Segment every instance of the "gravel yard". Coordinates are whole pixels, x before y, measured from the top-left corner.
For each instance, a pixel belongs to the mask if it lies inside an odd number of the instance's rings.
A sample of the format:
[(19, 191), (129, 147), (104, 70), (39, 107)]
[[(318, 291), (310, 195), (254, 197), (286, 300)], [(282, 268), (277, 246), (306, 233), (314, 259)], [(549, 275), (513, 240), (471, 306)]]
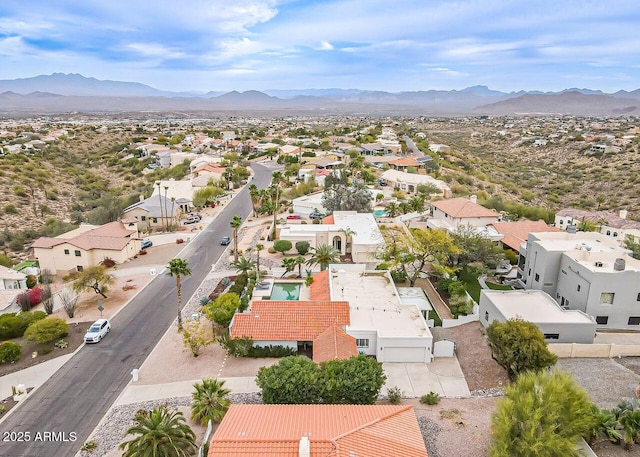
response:
[(445, 339), (455, 342), (458, 361), (465, 376), (470, 391), (499, 388), (509, 383), (509, 379), (504, 369), (498, 365), (492, 357), (482, 326), (479, 322), (473, 322), (456, 327), (450, 328), (435, 327), (431, 329), (434, 336), (434, 341)]

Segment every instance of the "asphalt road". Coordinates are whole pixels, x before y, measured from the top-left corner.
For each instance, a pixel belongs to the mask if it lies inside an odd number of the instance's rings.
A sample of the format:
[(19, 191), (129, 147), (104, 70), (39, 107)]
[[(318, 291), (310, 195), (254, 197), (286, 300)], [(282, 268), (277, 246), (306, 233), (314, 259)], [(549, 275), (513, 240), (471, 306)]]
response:
[[(100, 344), (84, 346), (47, 382), (31, 395), (0, 424), (0, 457), (53, 457), (74, 456), (132, 377), (130, 372), (142, 364), (177, 316), (176, 278), (161, 273), (112, 319), (112, 331)], [(183, 303), (193, 295), (226, 248), (220, 244), (220, 236), (233, 234), (229, 222), (235, 213), (244, 219), (251, 213), (251, 203), (246, 186), (239, 195), (232, 199), (214, 221), (181, 252), (180, 257), (187, 259), (193, 274), (182, 278)], [(272, 169), (254, 163), (255, 177), (251, 183), (263, 188), (270, 184)]]

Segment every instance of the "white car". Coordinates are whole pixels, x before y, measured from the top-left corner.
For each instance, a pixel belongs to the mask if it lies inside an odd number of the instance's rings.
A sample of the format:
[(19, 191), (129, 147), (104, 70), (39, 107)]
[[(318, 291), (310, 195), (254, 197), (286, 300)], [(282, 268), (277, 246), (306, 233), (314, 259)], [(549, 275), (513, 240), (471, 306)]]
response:
[(106, 319), (99, 319), (94, 322), (85, 334), (84, 339), (84, 343), (96, 343), (101, 341), (106, 335), (110, 331), (111, 327), (110, 322)]

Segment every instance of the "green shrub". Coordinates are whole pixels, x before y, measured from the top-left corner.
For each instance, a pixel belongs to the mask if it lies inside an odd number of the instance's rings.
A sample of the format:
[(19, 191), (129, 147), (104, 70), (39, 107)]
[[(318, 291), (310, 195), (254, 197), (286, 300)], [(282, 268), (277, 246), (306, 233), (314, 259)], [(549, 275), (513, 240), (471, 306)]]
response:
[(253, 358), (279, 358), (296, 355), (298, 350), (280, 345), (270, 345), (265, 347), (252, 346), (249, 350), (247, 356)]
[(420, 403), (430, 405), (435, 405), (439, 403), (440, 399), (440, 397), (438, 393), (431, 391), (427, 394), (423, 395), (420, 399)]
[(391, 404), (395, 405), (399, 404), (402, 398), (403, 393), (401, 389), (399, 387), (395, 386), (387, 389), (387, 395), (388, 399)]
[(55, 343), (55, 347), (60, 349), (64, 349), (68, 347), (69, 345), (70, 344), (66, 341), (62, 339)]
[(55, 317), (48, 317), (30, 325), (25, 332), (24, 335), (25, 340), (40, 343), (46, 343), (63, 337), (68, 335), (69, 324), (63, 319)]
[(300, 241), (295, 243), (295, 247), (299, 255), (306, 255), (309, 251), (310, 247), (310, 243), (306, 241)]
[(11, 363), (20, 360), (21, 356), (21, 347), (19, 344), (11, 342), (6, 342), (1, 344), (0, 345), (0, 364)]
[(274, 242), (273, 249), (277, 252), (279, 252), (283, 254), (288, 251), (292, 249), (292, 245), (291, 241), (287, 240), (277, 240)]
[(0, 341), (16, 338), (23, 336), (26, 330), (31, 324), (44, 318), (47, 316), (45, 312), (41, 311), (37, 311), (33, 312), (23, 312), (19, 314), (11, 313), (0, 315)]

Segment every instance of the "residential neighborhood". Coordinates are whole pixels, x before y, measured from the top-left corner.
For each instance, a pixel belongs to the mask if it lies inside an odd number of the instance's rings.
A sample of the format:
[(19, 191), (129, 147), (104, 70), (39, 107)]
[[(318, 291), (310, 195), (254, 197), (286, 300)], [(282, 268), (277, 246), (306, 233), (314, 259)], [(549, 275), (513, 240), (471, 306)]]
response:
[[(107, 347), (124, 331), (120, 316), (142, 306), (166, 306), (168, 324), (132, 370), (126, 388), (104, 414), (134, 414), (145, 401), (156, 414), (166, 414), (162, 402), (170, 399), (187, 413), (194, 384), (209, 379), (230, 403), (211, 430), (189, 419), (208, 455), (328, 455), (333, 452), (375, 455), (375, 448), (392, 446), (404, 455), (438, 455), (448, 437), (463, 433), (462, 427), (450, 426), (427, 409), (443, 401), (458, 421), (483, 427), (483, 437), (468, 444), (484, 453), (489, 445), (492, 413), (512, 382), (510, 369), (500, 366), (491, 337), (496, 325), (531, 323), (550, 357), (559, 357), (558, 366), (612, 359), (612, 355), (638, 356), (640, 315), (634, 311), (640, 291), (633, 288), (640, 266), (637, 229), (629, 206), (589, 211), (568, 207), (552, 212), (527, 193), (527, 205), (490, 194), (488, 186), (471, 186), (472, 179), (462, 177), (455, 146), (429, 141), (433, 133), (399, 120), (348, 128), (347, 120), (300, 117), (292, 121), (231, 118), (209, 130), (184, 123), (161, 128), (150, 120), (134, 130), (139, 137), (116, 152), (112, 163), (137, 170), (118, 205), (86, 195), (102, 212), (70, 213), (13, 252), (15, 260), (1, 272), (2, 302), (0, 313), (12, 318), (40, 311), (45, 317), (87, 327), (98, 318), (109, 320), (108, 331), (90, 346)], [(293, 389), (314, 396), (298, 405), (268, 404), (272, 377), (286, 376), (288, 363), (308, 372), (318, 384)], [(328, 401), (337, 395), (322, 383), (328, 369), (336, 385), (341, 372), (366, 373), (373, 401), (344, 405), (355, 400)], [(120, 455), (106, 443), (122, 444), (127, 430), (106, 420), (84, 439), (105, 455)], [(72, 354), (31, 363), (24, 353), (15, 361), (25, 369), (6, 372), (8, 382), (22, 385), (25, 370), (38, 370), (48, 378), (58, 369), (53, 363)], [(520, 119), (481, 119), (486, 132), (499, 126), (515, 140)], [(311, 133), (329, 122), (342, 124), (347, 134), (320, 136)], [(66, 134), (48, 137), (50, 148), (83, 130), (78, 126), (55, 130)], [(20, 339), (36, 361), (53, 352)], [(126, 135), (127, 126), (106, 123), (104, 132)], [(33, 145), (20, 150), (3, 148), (7, 157), (32, 154)], [(564, 128), (591, 125), (586, 121), (561, 119)], [(10, 143), (18, 126), (6, 123), (4, 139)], [(525, 128), (537, 132), (545, 120), (533, 119)], [(291, 423), (286, 427), (268, 428), (264, 423)], [(81, 337), (73, 350), (87, 351)], [(466, 404), (483, 413), (464, 414)], [(417, 152), (408, 146), (402, 135), (409, 135)], [(11, 409), (20, 412), (22, 397)], [(261, 129), (260, 139), (247, 133)], [(352, 419), (341, 425), (339, 418), (347, 415)], [(545, 148), (548, 144), (531, 143), (530, 147)], [(363, 363), (380, 372), (375, 377)], [(177, 368), (167, 371), (168, 360)]]

